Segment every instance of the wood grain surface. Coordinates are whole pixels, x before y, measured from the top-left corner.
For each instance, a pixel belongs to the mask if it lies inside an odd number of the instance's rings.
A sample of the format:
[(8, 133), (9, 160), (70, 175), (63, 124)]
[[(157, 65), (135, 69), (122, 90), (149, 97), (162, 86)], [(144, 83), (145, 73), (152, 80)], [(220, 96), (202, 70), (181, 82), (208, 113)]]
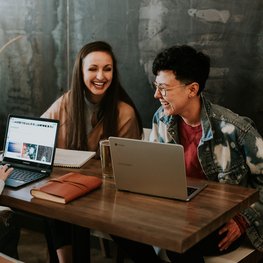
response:
[[(208, 182), (208, 186), (194, 198), (190, 202), (186, 202), (132, 193), (120, 191), (116, 190), (114, 179), (104, 179), (102, 187), (99, 189), (66, 205), (55, 203), (34, 198), (29, 194), (32, 187), (41, 185), (49, 179), (46, 179), (17, 190), (13, 190), (9, 188), (5, 188), (0, 199), (0, 204), (9, 206), (13, 208), (40, 215), (65, 221), (84, 227), (95, 229), (112, 234), (179, 252), (184, 252), (199, 241), (232, 217), (240, 210), (244, 209), (257, 200), (259, 193), (255, 190), (232, 185), (226, 185), (213, 182)], [(101, 173), (100, 162), (92, 159), (81, 169), (73, 169), (84, 174), (101, 177)], [(52, 178), (61, 175), (73, 170), (64, 168), (53, 168)]]

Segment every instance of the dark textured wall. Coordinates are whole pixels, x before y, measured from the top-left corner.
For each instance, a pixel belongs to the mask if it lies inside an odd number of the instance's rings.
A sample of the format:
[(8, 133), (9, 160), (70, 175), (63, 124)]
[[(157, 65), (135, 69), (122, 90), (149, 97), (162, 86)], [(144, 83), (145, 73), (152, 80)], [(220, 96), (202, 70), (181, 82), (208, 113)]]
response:
[(66, 12), (67, 6), (62, 1), (50, 0), (45, 1), (39, 0), (0, 0), (0, 89), (1, 93), (0, 100), (0, 140), (2, 145), (6, 120), (8, 113), (25, 114), (39, 116), (48, 105), (61, 93), (61, 89), (66, 86), (67, 72), (67, 47), (66, 34), (67, 30), (66, 17)]
[(109, 42), (113, 47), (117, 56), (122, 83), (135, 102), (142, 116), (145, 127), (150, 127), (151, 117), (159, 104), (153, 98), (153, 93), (150, 88), (150, 83), (153, 78), (151, 71), (152, 60), (159, 51), (174, 44), (188, 44), (211, 55), (212, 63), (210, 78), (207, 84), (206, 93), (213, 102), (221, 104), (240, 114), (251, 117), (255, 122), (259, 130), (263, 135), (263, 125), (261, 118), (263, 111), (263, 90), (261, 86), (263, 82), (263, 26), (262, 22), (263, 10), (263, 0), (223, 0), (219, 1), (213, 0), (95, 0), (0, 0), (0, 142), (3, 140), (6, 117), (10, 113), (28, 114), (38, 116), (59, 96), (68, 89), (73, 62), (77, 52), (85, 42), (97, 40), (104, 40)]

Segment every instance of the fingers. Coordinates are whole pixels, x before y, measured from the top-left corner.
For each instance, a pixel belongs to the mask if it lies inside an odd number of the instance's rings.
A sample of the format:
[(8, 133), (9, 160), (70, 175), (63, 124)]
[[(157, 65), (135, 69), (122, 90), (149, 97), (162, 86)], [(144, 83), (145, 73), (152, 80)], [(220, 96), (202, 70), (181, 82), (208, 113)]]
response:
[(221, 229), (220, 229), (219, 233), (220, 235), (225, 232), (227, 232), (226, 236), (220, 241), (219, 246), (220, 251), (226, 250), (233, 242), (241, 236), (241, 232), (238, 226), (234, 220), (232, 219)]
[(5, 164), (4, 167), (3, 165), (1, 169), (5, 172), (7, 173), (12, 171), (14, 169), (9, 166), (11, 165)]
[(223, 233), (228, 231), (228, 229), (227, 225), (225, 225), (220, 229), (219, 234), (220, 235), (224, 234)]
[(232, 230), (228, 231), (227, 236), (219, 243), (219, 247), (220, 251), (226, 250), (240, 235), (239, 235), (238, 231), (230, 231)]
[(5, 181), (9, 175), (10, 175), (13, 170), (14, 169), (9, 167), (11, 166), (8, 166), (7, 164), (3, 166), (0, 168), (0, 179), (4, 180)]

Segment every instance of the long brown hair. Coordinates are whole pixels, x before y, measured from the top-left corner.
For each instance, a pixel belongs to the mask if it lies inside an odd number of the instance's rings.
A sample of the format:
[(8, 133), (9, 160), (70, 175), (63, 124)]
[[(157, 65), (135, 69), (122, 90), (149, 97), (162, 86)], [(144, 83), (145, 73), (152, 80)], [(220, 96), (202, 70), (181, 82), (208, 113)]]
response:
[(86, 121), (84, 107), (85, 107), (84, 94), (88, 91), (83, 80), (82, 64), (85, 57), (90, 53), (97, 51), (102, 51), (107, 53), (111, 56), (113, 63), (113, 76), (111, 84), (107, 90), (100, 104), (97, 118), (103, 122), (103, 131), (102, 138), (107, 138), (110, 136), (117, 136), (118, 118), (118, 102), (122, 101), (132, 106), (136, 114), (137, 119), (140, 131), (142, 134), (142, 122), (139, 114), (132, 100), (120, 84), (117, 66), (117, 62), (110, 45), (103, 41), (97, 41), (95, 42), (89, 43), (83, 46), (77, 55), (74, 65), (72, 75), (71, 89), (69, 96), (69, 107), (67, 111), (69, 119), (67, 123), (67, 147), (70, 149), (87, 150)]

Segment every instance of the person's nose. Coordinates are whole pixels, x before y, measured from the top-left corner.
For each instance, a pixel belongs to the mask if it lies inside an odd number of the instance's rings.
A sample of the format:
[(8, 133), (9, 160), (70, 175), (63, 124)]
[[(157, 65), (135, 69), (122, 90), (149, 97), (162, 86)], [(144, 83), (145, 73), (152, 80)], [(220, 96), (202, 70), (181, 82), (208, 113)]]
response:
[(156, 99), (160, 99), (162, 96), (162, 95), (159, 89), (157, 87), (154, 94), (154, 98)]
[(96, 77), (99, 81), (100, 80), (104, 79), (104, 74), (103, 70), (98, 70)]

